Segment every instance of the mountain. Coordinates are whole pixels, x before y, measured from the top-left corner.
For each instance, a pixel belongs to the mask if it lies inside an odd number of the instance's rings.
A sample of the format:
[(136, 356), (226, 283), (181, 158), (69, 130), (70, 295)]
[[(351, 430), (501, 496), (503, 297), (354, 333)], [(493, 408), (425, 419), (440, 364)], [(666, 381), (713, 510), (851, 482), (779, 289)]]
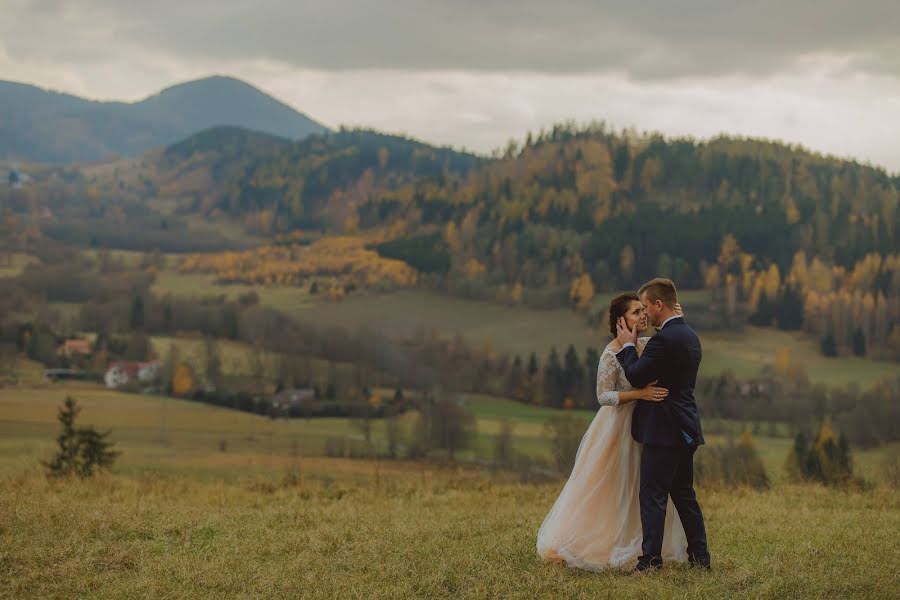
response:
[(327, 128), (244, 82), (228, 77), (215, 76), (172, 86), (139, 102), (131, 103), (93, 101), (20, 83), (0, 81), (0, 158), (59, 163), (98, 161), (114, 156), (138, 156), (151, 149), (174, 143), (202, 130), (218, 126), (233, 126), (297, 140), (312, 134), (328, 132)]

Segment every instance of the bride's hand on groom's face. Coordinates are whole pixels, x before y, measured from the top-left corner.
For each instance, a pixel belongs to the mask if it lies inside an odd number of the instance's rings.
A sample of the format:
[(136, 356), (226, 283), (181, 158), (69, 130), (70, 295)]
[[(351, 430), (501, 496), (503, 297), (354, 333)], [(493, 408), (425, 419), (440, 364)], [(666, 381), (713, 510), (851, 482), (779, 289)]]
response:
[(638, 326), (636, 324), (633, 330), (629, 329), (625, 321), (624, 317), (620, 317), (617, 322), (617, 341), (623, 346), (627, 343), (631, 343), (636, 344), (638, 336)]

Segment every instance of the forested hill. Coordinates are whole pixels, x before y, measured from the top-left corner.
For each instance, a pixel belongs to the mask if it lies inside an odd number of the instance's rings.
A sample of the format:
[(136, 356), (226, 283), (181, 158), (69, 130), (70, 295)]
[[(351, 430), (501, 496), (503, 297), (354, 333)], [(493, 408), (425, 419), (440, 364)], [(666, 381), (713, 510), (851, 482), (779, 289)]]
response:
[(217, 160), (243, 160), (280, 152), (292, 143), (286, 138), (237, 127), (222, 126), (204, 130), (165, 148), (163, 154), (167, 160), (174, 164), (199, 154), (215, 156)]
[(143, 100), (133, 103), (92, 101), (15, 82), (0, 81), (0, 159), (57, 163), (96, 161), (113, 156), (138, 156), (151, 149), (173, 143), (194, 133), (215, 126), (236, 126), (293, 139), (327, 131), (325, 127), (246, 83), (229, 77), (210, 77), (173, 86)]
[[(898, 181), (880, 169), (810, 153), (804, 149), (766, 141), (721, 137), (707, 141), (625, 136), (597, 127), (577, 129), (560, 126), (507, 151), (504, 157), (488, 160), (366, 131), (348, 131), (309, 139), (255, 162), (228, 183), (229, 192), (219, 200), (218, 207), (235, 216), (263, 213), (270, 233), (280, 233), (320, 219), (322, 212), (343, 217), (324, 221), (342, 231), (388, 226), (405, 231), (417, 253), (425, 246), (449, 256), (456, 270), (483, 271), (490, 280), (533, 287), (562, 284), (578, 273), (588, 272), (596, 284), (611, 288), (631, 287), (653, 273), (668, 272), (692, 287), (703, 286), (706, 266), (716, 263), (725, 234), (733, 235), (741, 251), (786, 272), (798, 250), (847, 269), (872, 251), (884, 255), (897, 251)], [(442, 233), (423, 244), (419, 236), (439, 229)], [(402, 239), (393, 248), (402, 254)]]
[(294, 142), (236, 128), (214, 128), (135, 161), (33, 172), (34, 180), (23, 187), (12, 174), (4, 202), (5, 209), (29, 215), (20, 223), (33, 223), (46, 235), (62, 242), (174, 252), (224, 248), (226, 240), (183, 236), (181, 225), (204, 218), (240, 224), (256, 241), (304, 229), (315, 229), (314, 237), (340, 233), (371, 244), (384, 257), (403, 260), (420, 272), (419, 284), (471, 297), (543, 307), (573, 306), (588, 311), (597, 291), (631, 290), (654, 275), (673, 277), (683, 289), (706, 289), (725, 325), (752, 319), (755, 323), (807, 328), (840, 347), (849, 347), (856, 338), (883, 343), (892, 330), (900, 343), (900, 274), (898, 180), (880, 169), (769, 141), (721, 137), (706, 141), (615, 133), (599, 125), (580, 129), (560, 125), (490, 158), (366, 130), (343, 130)]
[(388, 135), (366, 130), (341, 130), (336, 133), (309, 137), (269, 156), (251, 155), (237, 175), (225, 182), (215, 204), (204, 208), (209, 211), (218, 210), (236, 217), (253, 219), (252, 227), (269, 235), (306, 227), (323, 228), (341, 231), (355, 231), (358, 226), (358, 207), (367, 202), (421, 188), (451, 189), (486, 161), (482, 157), (448, 148), (435, 147), (401, 136)]
[[(620, 134), (598, 126), (580, 128), (557, 126), (491, 159), (368, 130), (343, 130), (294, 142), (241, 128), (218, 127), (198, 133), (128, 166), (115, 163), (108, 168), (70, 169), (38, 179), (30, 195), (26, 188), (9, 197), (9, 207), (33, 211), (45, 200), (58, 218), (77, 219), (82, 206), (95, 218), (104, 218), (108, 209), (143, 215), (147, 199), (175, 200), (179, 214), (224, 215), (237, 220), (256, 235), (273, 236), (308, 227), (329, 233), (350, 233), (377, 229), (392, 238), (382, 251), (426, 271), (435, 270), (470, 287), (521, 286), (527, 289), (566, 290), (574, 279), (588, 274), (595, 289), (629, 289), (653, 274), (670, 275), (689, 288), (708, 287), (709, 281), (775, 267), (786, 276), (799, 251), (828, 265), (849, 270), (871, 253), (886, 257), (897, 253), (900, 213), (897, 209), (900, 180), (876, 168), (769, 141), (721, 137), (706, 141)], [(733, 263), (720, 265), (725, 238)]]

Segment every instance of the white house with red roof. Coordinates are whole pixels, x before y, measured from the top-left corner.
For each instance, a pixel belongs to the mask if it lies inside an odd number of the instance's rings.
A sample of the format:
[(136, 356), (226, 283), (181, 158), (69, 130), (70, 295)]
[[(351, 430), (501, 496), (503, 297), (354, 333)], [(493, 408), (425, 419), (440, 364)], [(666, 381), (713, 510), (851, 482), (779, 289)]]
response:
[(108, 368), (104, 376), (104, 381), (107, 387), (112, 389), (116, 389), (124, 387), (130, 383), (136, 381), (143, 384), (149, 384), (158, 378), (162, 370), (162, 363), (158, 361), (140, 362), (118, 361), (109, 364)]

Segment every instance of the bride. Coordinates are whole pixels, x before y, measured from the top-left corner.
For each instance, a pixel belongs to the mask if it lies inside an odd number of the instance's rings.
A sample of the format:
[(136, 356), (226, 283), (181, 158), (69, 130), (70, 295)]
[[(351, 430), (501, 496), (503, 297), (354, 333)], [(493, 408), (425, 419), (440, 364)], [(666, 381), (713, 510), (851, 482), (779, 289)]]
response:
[[(538, 532), (537, 553), (545, 561), (564, 562), (573, 567), (594, 571), (610, 568), (633, 568), (641, 552), (642, 534), (638, 496), (639, 492), (641, 445), (631, 437), (631, 421), (635, 400), (658, 402), (665, 398), (667, 390), (650, 385), (636, 390), (629, 384), (615, 354), (621, 349), (615, 338), (601, 353), (598, 369), (596, 392), (601, 407), (582, 439), (571, 475)], [(647, 328), (647, 315), (637, 293), (628, 292), (616, 297), (610, 304), (609, 324), (612, 335), (616, 336), (616, 323), (622, 317), (631, 330), (637, 323), (641, 331)], [(670, 499), (667, 507), (662, 554), (665, 562), (687, 562), (687, 542), (681, 522)], [(640, 354), (650, 337), (638, 339), (637, 349)], [(676, 311), (681, 315), (681, 307), (676, 304)]]

